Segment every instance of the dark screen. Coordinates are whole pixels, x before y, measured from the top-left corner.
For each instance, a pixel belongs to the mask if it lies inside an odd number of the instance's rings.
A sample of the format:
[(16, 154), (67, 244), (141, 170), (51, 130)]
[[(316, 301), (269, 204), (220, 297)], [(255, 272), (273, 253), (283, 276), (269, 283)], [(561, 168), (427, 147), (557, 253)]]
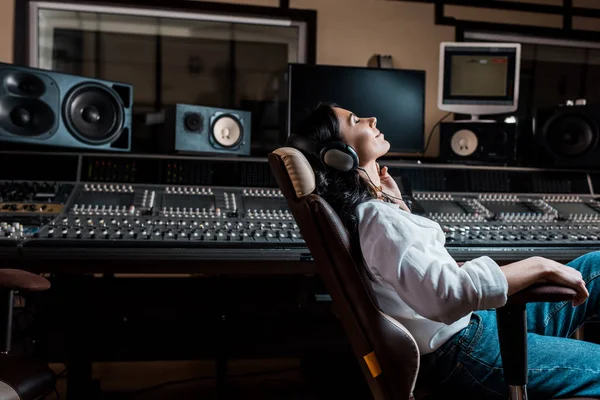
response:
[(290, 64), (289, 71), (289, 127), (291, 132), (295, 132), (299, 123), (306, 115), (307, 111), (313, 108), (320, 102), (333, 102), (355, 113), (359, 118), (376, 117), (378, 129), (385, 134), (385, 138), (391, 145), (390, 152), (422, 152), (424, 147), (425, 72), (416, 70), (381, 69), (337, 66)]

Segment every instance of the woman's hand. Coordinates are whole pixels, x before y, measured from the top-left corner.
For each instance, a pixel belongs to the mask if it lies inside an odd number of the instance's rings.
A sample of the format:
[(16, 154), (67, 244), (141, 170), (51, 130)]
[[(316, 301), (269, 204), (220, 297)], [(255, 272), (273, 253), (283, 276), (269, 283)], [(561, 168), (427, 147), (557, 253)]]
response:
[(400, 206), (404, 210), (410, 212), (410, 210), (402, 199), (402, 195), (400, 190), (396, 182), (393, 178), (388, 172), (387, 166), (380, 168), (379, 164), (376, 163), (379, 174), (380, 182), (383, 192), (393, 197), (390, 198), (394, 203)]
[(533, 257), (503, 266), (501, 268), (506, 277), (508, 284), (508, 296), (526, 288), (535, 283), (544, 282), (550, 282), (572, 288), (578, 293), (576, 297), (572, 302), (574, 307), (583, 303), (589, 295), (588, 291), (583, 280), (580, 272), (573, 268), (542, 257)]
[(581, 274), (578, 270), (549, 259), (542, 258), (541, 262), (546, 265), (547, 271), (544, 280), (566, 286), (573, 288), (577, 293), (576, 297), (572, 302), (574, 307), (583, 303), (588, 298), (589, 294)]

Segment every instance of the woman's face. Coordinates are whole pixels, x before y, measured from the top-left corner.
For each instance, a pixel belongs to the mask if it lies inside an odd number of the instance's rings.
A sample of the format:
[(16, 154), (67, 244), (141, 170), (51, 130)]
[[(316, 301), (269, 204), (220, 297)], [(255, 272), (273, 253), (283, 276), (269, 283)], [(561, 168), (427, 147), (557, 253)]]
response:
[(390, 148), (390, 143), (386, 141), (383, 134), (376, 127), (377, 120), (375, 117), (365, 118), (360, 117), (349, 111), (342, 108), (334, 107), (334, 110), (337, 115), (340, 125), (341, 134), (345, 143), (353, 147), (357, 153), (361, 167), (372, 161), (376, 160), (387, 153)]

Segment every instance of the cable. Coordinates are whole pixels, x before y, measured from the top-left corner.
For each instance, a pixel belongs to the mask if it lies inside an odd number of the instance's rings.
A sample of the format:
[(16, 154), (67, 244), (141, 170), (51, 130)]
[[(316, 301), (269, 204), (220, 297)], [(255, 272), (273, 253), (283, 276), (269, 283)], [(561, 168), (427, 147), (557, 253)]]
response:
[[(125, 395), (134, 395), (139, 394), (158, 389), (168, 386), (179, 384), (189, 383), (194, 382), (205, 380), (214, 379), (218, 378), (215, 376), (205, 376), (201, 377), (191, 378), (181, 380), (171, 381), (165, 382), (155, 385), (131, 391), (119, 392), (111, 392), (112, 394)], [(231, 378), (248, 377), (272, 374), (281, 373), (297, 370), (301, 367), (290, 367), (288, 368), (280, 369), (276, 370), (245, 373), (227, 375), (227, 378)]]
[(369, 175), (365, 169), (360, 167), (356, 168), (364, 172), (367, 176), (369, 180), (373, 187), (377, 188), (381, 194), (393, 203), (392, 198), (398, 200), (402, 201), (407, 205), (408, 209), (412, 211), (412, 200), (403, 196), (401, 196), (401, 198), (385, 193), (382, 189), (378, 188), (377, 187), (371, 179)]
[(423, 151), (423, 155), (426, 153), (428, 148), (435, 129), (438, 125), (450, 115), (453, 113), (451, 112), (449, 112), (441, 118), (432, 128), (428, 137), (427, 140), (425, 147)]

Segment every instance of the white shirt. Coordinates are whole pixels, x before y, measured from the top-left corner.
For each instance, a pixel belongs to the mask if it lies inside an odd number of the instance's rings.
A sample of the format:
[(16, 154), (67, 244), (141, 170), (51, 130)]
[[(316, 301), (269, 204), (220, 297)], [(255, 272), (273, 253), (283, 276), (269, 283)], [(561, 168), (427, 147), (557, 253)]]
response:
[(402, 323), (414, 336), (422, 355), (433, 352), (468, 324), (472, 311), (503, 306), (507, 302), (508, 284), (505, 276), (496, 262), (485, 256), (466, 262), (461, 268), (445, 249), (445, 236), (439, 224), (431, 220), (402, 210), (395, 204), (374, 200), (360, 204), (357, 208), (360, 244), (365, 263), (372, 274), (372, 284), (382, 311)]

